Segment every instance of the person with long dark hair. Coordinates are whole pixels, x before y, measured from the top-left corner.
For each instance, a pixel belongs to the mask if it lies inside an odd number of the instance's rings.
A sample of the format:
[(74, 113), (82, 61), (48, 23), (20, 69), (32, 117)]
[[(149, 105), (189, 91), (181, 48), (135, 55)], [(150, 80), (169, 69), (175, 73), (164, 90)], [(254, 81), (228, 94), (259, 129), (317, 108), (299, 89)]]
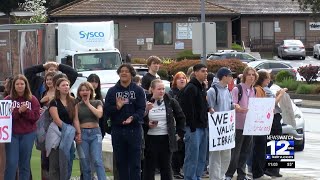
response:
[[(54, 99), (50, 101), (49, 107), (49, 111), (55, 125), (58, 126), (58, 129), (61, 133), (61, 140), (57, 147), (53, 148), (47, 149), (47, 141), (46, 144), (46, 150), (49, 157), (49, 178), (53, 180), (61, 179), (62, 177), (69, 179), (71, 175), (73, 158), (71, 156), (74, 152), (73, 144), (74, 134), (70, 131), (74, 130), (71, 125), (75, 126), (76, 131), (76, 141), (79, 142), (81, 138), (81, 132), (79, 132), (79, 124), (74, 120), (75, 112), (75, 102), (74, 98), (70, 94), (70, 81), (65, 78), (61, 78), (56, 81), (55, 87), (55, 95)], [(72, 140), (72, 144), (70, 147), (66, 145), (63, 147), (68, 147), (65, 149), (60, 149), (60, 145), (71, 143), (69, 142), (64, 142), (62, 137), (68, 137), (67, 141)], [(65, 157), (63, 161), (62, 159), (63, 155)], [(46, 142), (48, 139), (48, 133), (47, 136)], [(63, 152), (65, 154), (59, 154)], [(66, 131), (70, 130), (69, 132)]]
[(36, 97), (32, 95), (29, 84), (27, 78), (23, 75), (19, 74), (13, 79), (11, 92), (9, 96), (5, 97), (5, 100), (12, 100), (12, 134), (11, 143), (6, 143), (6, 158), (5, 179), (11, 180), (15, 179), (17, 167), (19, 168), (19, 180), (29, 180), (30, 176), (30, 161), (35, 138), (36, 136), (36, 122), (40, 116), (40, 105)]
[[(103, 98), (101, 92), (101, 84), (99, 76), (96, 74), (90, 74), (87, 79), (88, 82), (90, 82), (94, 89), (95, 94), (94, 98), (95, 100), (99, 100), (103, 102)], [(103, 139), (106, 133), (106, 120), (103, 115), (99, 121), (99, 125), (101, 132)]]

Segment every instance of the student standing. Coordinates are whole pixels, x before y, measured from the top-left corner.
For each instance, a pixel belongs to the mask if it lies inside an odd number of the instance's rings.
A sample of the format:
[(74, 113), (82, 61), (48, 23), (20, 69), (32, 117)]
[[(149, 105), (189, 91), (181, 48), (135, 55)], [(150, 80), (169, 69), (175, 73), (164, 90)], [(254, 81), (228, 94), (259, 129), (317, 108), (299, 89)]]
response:
[(176, 100), (165, 94), (165, 90), (164, 85), (162, 81), (158, 79), (151, 81), (151, 95), (152, 95), (148, 101), (153, 103), (151, 109), (147, 109), (147, 113), (148, 113), (145, 117), (145, 125), (147, 126), (146, 139), (146, 144), (144, 168), (144, 180), (150, 180), (154, 179), (155, 173), (155, 169), (157, 166), (157, 161), (160, 169), (161, 179), (172, 180), (173, 178), (172, 173), (171, 162), (172, 152), (176, 151), (178, 147), (176, 140), (176, 136), (183, 137), (185, 124), (185, 117), (183, 112), (179, 104)]
[[(229, 93), (228, 85), (233, 79), (231, 70), (225, 67), (222, 67), (217, 71), (216, 76), (218, 81), (213, 81), (212, 85), (207, 92), (207, 96), (209, 108), (211, 108), (211, 112), (229, 111), (233, 109), (235, 105), (232, 101), (232, 97), (230, 91)], [(231, 149), (225, 149), (227, 150), (213, 151), (209, 152), (209, 172), (210, 180), (224, 180), (224, 177), (230, 162), (231, 156)]]
[[(248, 135), (243, 135), (243, 130), (248, 109), (249, 97), (255, 97), (255, 90), (253, 86), (256, 81), (258, 77), (256, 70), (251, 67), (247, 67), (243, 72), (243, 74), (239, 88), (242, 88), (239, 90), (237, 86), (233, 88), (232, 93), (231, 92), (233, 99), (233, 103), (240, 105), (235, 107), (236, 113), (236, 127), (235, 144), (235, 148), (232, 149), (231, 154), (231, 159), (230, 164), (226, 173), (226, 180), (231, 180), (236, 170), (238, 175), (237, 180), (247, 180), (251, 179), (246, 175), (245, 166), (247, 159), (252, 147), (252, 136)], [(240, 90), (242, 93), (241, 99), (239, 99)]]
[[(65, 78), (61, 78), (56, 81), (55, 97), (50, 103), (49, 107), (49, 111), (54, 123), (53, 125), (59, 126), (57, 130), (61, 132), (61, 138), (60, 142), (58, 146), (50, 149), (50, 152), (48, 152), (47, 145), (47, 141), (46, 144), (47, 155), (49, 154), (49, 180), (58, 180), (62, 178), (66, 178), (69, 179), (71, 175), (73, 159), (72, 154), (74, 154), (74, 145), (73, 147), (74, 133), (75, 130), (72, 126), (73, 123), (77, 130), (79, 129), (76, 121), (73, 121), (75, 114), (75, 102), (74, 98), (70, 94), (70, 82)], [(79, 141), (81, 137), (81, 132), (77, 131), (76, 136), (76, 140)], [(63, 144), (64, 149), (60, 149), (60, 146)], [(49, 129), (47, 133), (47, 139), (48, 137)], [(60, 157), (64, 157), (63, 159)]]
[(206, 158), (208, 146), (208, 108), (208, 104), (206, 98), (206, 90), (204, 82), (207, 78), (207, 67), (202, 64), (198, 64), (193, 67), (194, 77), (192, 77), (190, 81), (186, 86), (180, 96), (181, 96), (179, 102), (186, 117), (185, 140), (185, 149), (184, 172), (185, 180), (196, 180), (201, 178), (206, 162)]
[(116, 159), (116, 163), (119, 174), (119, 180), (141, 180), (141, 154), (142, 132), (141, 123), (142, 125), (146, 104), (145, 95), (143, 89), (132, 82), (132, 78), (136, 75), (134, 68), (129, 64), (122, 64), (117, 70), (120, 79), (115, 86), (109, 89), (106, 97), (104, 110), (106, 113), (107, 117), (110, 117), (112, 126), (112, 133), (111, 131), (113, 149)]
[(6, 157), (5, 180), (11, 180), (15, 179), (17, 167), (19, 168), (19, 180), (29, 180), (30, 174), (30, 162), (34, 141), (36, 136), (35, 132), (36, 128), (36, 122), (40, 116), (40, 105), (36, 97), (31, 94), (30, 87), (26, 78), (24, 75), (18, 75), (14, 77), (12, 84), (11, 94), (4, 99), (7, 100), (12, 100), (12, 136), (11, 143), (6, 143)]
[(161, 60), (159, 57), (155, 56), (150, 56), (147, 60), (148, 72), (142, 78), (141, 87), (146, 91), (148, 92), (150, 87), (150, 83), (155, 79), (160, 78), (158, 74), (156, 73), (159, 71)]
[[(175, 179), (184, 179), (184, 177), (182, 173), (181, 174), (181, 169), (183, 168), (185, 153), (185, 146), (183, 138), (177, 137), (178, 149), (177, 151), (173, 152), (172, 159), (172, 163), (173, 175)], [(186, 86), (187, 82), (187, 78), (184, 72), (177, 72), (173, 78), (172, 86), (170, 92), (169, 90), (169, 95), (172, 97), (177, 99), (178, 96), (181, 90)]]
[(102, 136), (101, 131), (99, 127), (99, 120), (103, 114), (103, 106), (101, 100), (94, 100), (94, 90), (92, 86), (89, 82), (84, 82), (79, 85), (77, 93), (77, 97), (79, 97), (81, 101), (76, 105), (75, 112), (75, 121), (80, 124), (80, 129), (77, 129), (77, 132), (81, 132), (80, 134), (81, 138), (81, 142), (78, 146), (78, 150), (80, 159), (81, 166), (81, 170), (83, 174), (83, 179), (88, 180), (93, 178), (91, 170), (91, 162), (93, 165), (94, 169), (97, 174), (98, 180), (106, 180), (106, 176), (104, 166), (102, 159)]
[[(265, 166), (266, 160), (265, 161), (266, 155), (266, 148), (267, 140), (266, 135), (261, 135), (259, 136), (253, 136), (252, 160), (252, 174), (254, 179), (261, 180), (266, 179), (270, 179), (272, 178), (264, 174), (265, 170)], [(266, 93), (263, 87), (267, 87), (270, 82), (270, 74), (265, 70), (260, 70), (256, 73), (258, 73), (258, 78), (255, 84), (256, 93), (256, 97), (258, 98), (262, 98), (266, 97)]]

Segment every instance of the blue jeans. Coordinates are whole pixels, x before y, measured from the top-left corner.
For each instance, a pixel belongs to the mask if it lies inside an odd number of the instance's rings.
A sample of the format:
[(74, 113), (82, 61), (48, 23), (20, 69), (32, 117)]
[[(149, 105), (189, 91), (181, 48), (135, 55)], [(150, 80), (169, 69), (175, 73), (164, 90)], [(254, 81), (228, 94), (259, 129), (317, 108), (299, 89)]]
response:
[(30, 176), (30, 161), (35, 138), (36, 136), (35, 132), (30, 132), (32, 133), (24, 134), (12, 134), (12, 136), (11, 143), (6, 144), (6, 161), (5, 178), (3, 179), (10, 180), (14, 180), (16, 176), (16, 172), (18, 167), (19, 169), (19, 179), (22, 180), (29, 180)]
[(142, 134), (142, 130), (141, 126), (133, 127), (123, 126), (119, 127), (115, 126), (112, 129), (112, 138), (113, 152), (116, 158), (116, 165), (118, 170), (119, 178), (121, 180), (141, 180), (141, 152)]
[(185, 137), (185, 153), (184, 168), (184, 172), (185, 180), (200, 180), (204, 170), (206, 164), (206, 160), (208, 145), (208, 129), (206, 128), (196, 128), (196, 129), (195, 133), (190, 131), (190, 127), (186, 127), (185, 130), (186, 130)]
[(100, 128), (82, 128), (81, 131), (81, 138), (82, 140), (81, 144), (77, 146), (78, 151), (81, 165), (81, 170), (83, 174), (83, 179), (87, 179), (89, 180), (93, 179), (91, 171), (91, 163), (93, 163), (94, 168), (97, 174), (98, 179), (101, 180), (106, 180), (106, 175), (104, 166), (102, 158), (102, 137)]

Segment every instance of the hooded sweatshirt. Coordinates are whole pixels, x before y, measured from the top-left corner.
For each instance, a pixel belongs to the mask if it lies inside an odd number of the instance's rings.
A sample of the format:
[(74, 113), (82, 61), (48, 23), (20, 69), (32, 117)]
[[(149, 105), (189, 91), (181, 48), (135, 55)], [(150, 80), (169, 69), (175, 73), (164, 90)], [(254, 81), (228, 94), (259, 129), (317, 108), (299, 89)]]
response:
[[(26, 134), (32, 132), (36, 130), (36, 121), (39, 119), (40, 115), (40, 106), (39, 102), (35, 96), (32, 96), (31, 101), (27, 100), (23, 97), (18, 97), (17, 99), (13, 99), (9, 96), (8, 96), (4, 99), (7, 100), (12, 100), (12, 104), (13, 109), (12, 114), (12, 130), (13, 134)], [(19, 109), (22, 104), (22, 103), (26, 103), (28, 108), (25, 112), (19, 113)]]
[(190, 126), (191, 132), (193, 132), (198, 128), (207, 128), (208, 126), (208, 114), (207, 116), (208, 108), (208, 104), (206, 98), (206, 91), (205, 87), (203, 83), (201, 84), (194, 76), (186, 86), (181, 94), (180, 100), (179, 102), (184, 113), (186, 117), (186, 126)]
[[(129, 86), (125, 87), (121, 86), (120, 81), (118, 81), (116, 85), (109, 89), (106, 96), (105, 101), (104, 111), (106, 115), (106, 117), (110, 117), (112, 125), (113, 126), (123, 126), (130, 127), (128, 126), (136, 127), (140, 127), (141, 124), (143, 124), (143, 117), (145, 110), (146, 104), (146, 100), (144, 90), (139, 86), (134, 83), (131, 82)], [(124, 98), (126, 102), (120, 110), (119, 111), (116, 107), (116, 97), (120, 97)], [(133, 117), (133, 121), (129, 124), (128, 125), (124, 125), (121, 123), (131, 116)]]
[[(224, 111), (228, 111), (234, 109), (231, 93), (229, 91), (228, 86), (224, 86), (216, 79), (214, 79), (214, 80), (211, 87), (210, 88), (207, 92), (207, 98), (209, 106), (209, 108), (213, 108), (216, 112)], [(213, 87), (215, 85), (218, 91), (218, 96), (215, 94), (217, 93)]]

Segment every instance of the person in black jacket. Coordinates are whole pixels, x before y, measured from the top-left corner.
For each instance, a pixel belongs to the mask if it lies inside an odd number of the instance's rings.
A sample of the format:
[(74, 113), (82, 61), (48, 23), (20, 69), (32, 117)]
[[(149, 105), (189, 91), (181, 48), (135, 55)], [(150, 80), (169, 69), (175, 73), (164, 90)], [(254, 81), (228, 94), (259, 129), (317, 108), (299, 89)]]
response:
[(115, 154), (116, 160), (116, 164), (119, 174), (119, 180), (141, 180), (141, 154), (142, 132), (143, 117), (144, 115), (146, 105), (145, 94), (143, 89), (132, 82), (132, 78), (137, 74), (131, 64), (122, 64), (117, 70), (120, 79), (117, 84), (109, 89), (106, 96), (104, 109), (106, 117), (110, 117), (112, 127), (111, 131), (113, 151)]
[(163, 82), (159, 78), (152, 81), (150, 85), (152, 94), (150, 98), (146, 110), (147, 114), (144, 119), (145, 121), (145, 126), (147, 126), (146, 139), (146, 150), (144, 168), (144, 180), (149, 180), (154, 179), (156, 166), (159, 164), (161, 179), (172, 180), (173, 178), (172, 174), (171, 161), (172, 153), (178, 150), (177, 138), (183, 138), (184, 131), (185, 125), (185, 117), (183, 112), (178, 102), (173, 98), (166, 94)]
[(206, 158), (208, 146), (208, 104), (206, 98), (206, 91), (204, 82), (207, 78), (207, 67), (203, 64), (196, 64), (193, 68), (194, 75), (181, 93), (179, 99), (180, 104), (184, 113), (186, 117), (185, 140), (185, 150), (184, 173), (185, 179), (192, 180), (201, 179), (206, 162)]
[(24, 70), (24, 74), (28, 80), (28, 81), (30, 85), (32, 94), (40, 101), (41, 97), (41, 95), (45, 90), (44, 81), (44, 77), (36, 74), (39, 74), (37, 73), (45, 72), (45, 75), (48, 72), (55, 72), (60, 71), (68, 76), (68, 80), (70, 81), (70, 86), (72, 86), (76, 80), (78, 75), (78, 73), (71, 67), (67, 65), (61, 64), (60, 64), (56, 62), (49, 61), (51, 62), (47, 62), (44, 64), (32, 66), (25, 69)]

